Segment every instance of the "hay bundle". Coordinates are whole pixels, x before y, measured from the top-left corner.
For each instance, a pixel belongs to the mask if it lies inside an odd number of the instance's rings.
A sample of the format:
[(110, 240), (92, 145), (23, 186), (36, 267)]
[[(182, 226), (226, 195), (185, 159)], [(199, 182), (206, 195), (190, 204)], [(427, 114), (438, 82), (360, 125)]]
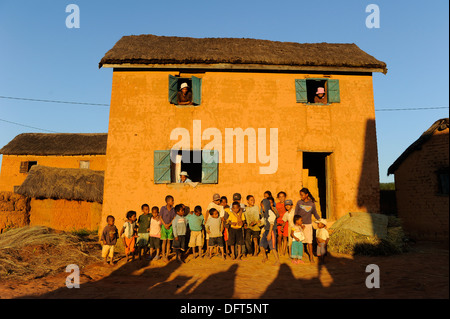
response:
[(42, 226), (27, 227), (17, 228), (0, 235), (0, 279), (21, 279), (25, 280), (29, 279), (38, 278), (65, 270), (65, 267), (70, 264), (75, 264), (81, 267), (93, 262), (100, 260), (99, 250), (95, 249), (90, 253), (83, 252), (81, 248), (83, 241), (75, 235), (63, 232), (58, 232), (50, 228)]
[(374, 256), (399, 254), (404, 252), (407, 250), (405, 234), (401, 226), (401, 222), (398, 218), (390, 217), (387, 226), (387, 235), (384, 239), (377, 236), (370, 236), (358, 233), (347, 228), (343, 227), (337, 227), (332, 230), (328, 245), (328, 251), (333, 252), (354, 255), (359, 255)]

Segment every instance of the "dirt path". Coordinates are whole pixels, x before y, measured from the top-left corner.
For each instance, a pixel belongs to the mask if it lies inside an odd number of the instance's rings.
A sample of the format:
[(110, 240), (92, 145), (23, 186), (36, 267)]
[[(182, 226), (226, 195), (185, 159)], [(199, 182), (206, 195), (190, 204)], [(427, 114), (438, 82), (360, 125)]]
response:
[[(449, 259), (448, 250), (439, 248), (429, 244), (417, 244), (407, 253), (401, 255), (385, 257), (353, 257), (346, 255), (334, 254), (328, 257), (326, 265), (311, 264), (293, 265), (287, 257), (281, 257), (281, 265), (273, 267), (273, 257), (265, 264), (261, 264), (261, 257), (250, 257), (242, 261), (222, 260), (216, 256), (209, 260), (188, 258), (188, 263), (181, 265), (173, 260), (167, 264), (161, 261), (152, 262), (138, 261), (126, 263), (122, 259), (113, 268), (99, 263), (93, 264), (81, 269), (80, 289), (69, 289), (64, 285), (68, 272), (20, 283), (9, 281), (0, 283), (0, 298), (7, 298), (121, 298), (204, 298), (208, 299), (215, 298), (225, 299), (232, 298), (265, 298), (269, 299), (288, 298), (399, 298), (449, 298)], [(380, 289), (368, 289), (365, 284), (368, 275), (365, 271), (368, 264), (377, 264), (380, 269)]]

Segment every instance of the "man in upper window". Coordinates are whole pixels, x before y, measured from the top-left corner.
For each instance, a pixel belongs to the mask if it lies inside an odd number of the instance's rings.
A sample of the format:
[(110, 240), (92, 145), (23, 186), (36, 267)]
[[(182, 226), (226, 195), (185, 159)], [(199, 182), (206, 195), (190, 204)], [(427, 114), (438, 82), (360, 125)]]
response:
[(177, 101), (178, 105), (191, 105), (193, 104), (192, 99), (192, 93), (189, 89), (189, 87), (187, 83), (182, 83), (180, 89), (180, 90), (177, 95)]
[(318, 103), (327, 104), (327, 97), (325, 95), (325, 91), (323, 87), (318, 87), (316, 94), (314, 98), (314, 103)]

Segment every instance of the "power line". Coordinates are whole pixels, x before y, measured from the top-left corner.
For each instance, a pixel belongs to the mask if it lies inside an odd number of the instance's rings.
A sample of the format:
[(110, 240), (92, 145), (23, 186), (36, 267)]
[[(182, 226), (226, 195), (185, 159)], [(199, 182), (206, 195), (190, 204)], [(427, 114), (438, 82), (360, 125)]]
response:
[(6, 122), (7, 123), (14, 124), (16, 125), (25, 127), (34, 129), (47, 132), (52, 133), (59, 133), (59, 132), (43, 129), (19, 123), (6, 120), (2, 119), (0, 119), (0, 121)]
[[(71, 104), (85, 105), (104, 106), (110, 106), (109, 104), (99, 103), (82, 102), (66, 101), (53, 100), (43, 99), (28, 98), (18, 97), (0, 96), (0, 98), (6, 99), (21, 100), (29, 101), (42, 102), (58, 103)], [(403, 111), (422, 110), (443, 109), (448, 109), (448, 107), (425, 107), (423, 108), (394, 108), (378, 109), (374, 110), (378, 112), (385, 111)]]
[(39, 99), (30, 98), (14, 97), (4, 96), (0, 96), (0, 98), (6, 99), (21, 100), (39, 102), (44, 102), (57, 103), (72, 104), (85, 105), (104, 106), (109, 106), (109, 104), (95, 103), (82, 102), (64, 101), (53, 100)]
[(427, 108), (408, 108), (384, 109), (377, 109), (374, 111), (402, 111), (419, 110), (423, 110), (440, 109), (449, 109), (449, 107), (429, 107)]

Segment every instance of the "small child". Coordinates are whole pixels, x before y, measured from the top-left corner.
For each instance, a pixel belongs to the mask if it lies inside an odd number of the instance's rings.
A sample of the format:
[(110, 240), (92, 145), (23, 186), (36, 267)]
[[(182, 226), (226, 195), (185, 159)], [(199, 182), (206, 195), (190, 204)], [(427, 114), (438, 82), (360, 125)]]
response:
[[(194, 208), (194, 212), (192, 212), (186, 216), (187, 222), (189, 224), (190, 232), (190, 238), (188, 246), (192, 248), (194, 256), (194, 259), (202, 255), (203, 237), (203, 233), (202, 231), (204, 223), (204, 218), (202, 214), (202, 210), (201, 206), (197, 206)], [(195, 247), (198, 247), (198, 256), (196, 253)]]
[(138, 227), (137, 238), (137, 245), (138, 249), (139, 259), (140, 261), (142, 258), (142, 251), (145, 257), (148, 252), (149, 234), (148, 230), (150, 226), (150, 221), (153, 215), (150, 214), (149, 205), (144, 203), (141, 207), (143, 214), (139, 216), (137, 223)]
[(302, 217), (299, 215), (295, 215), (293, 219), (294, 223), (294, 225), (291, 229), (291, 230), (290, 234), (293, 239), (291, 247), (291, 253), (292, 263), (296, 264), (301, 263), (305, 263), (302, 261), (303, 251), (303, 241), (305, 238), (303, 232), (304, 225), (303, 225), (302, 221)]
[[(237, 258), (239, 260), (241, 259), (242, 251), (242, 245), (244, 245), (243, 233), (242, 229), (245, 219), (245, 217), (242, 211), (241, 205), (238, 201), (234, 201), (231, 208), (231, 213), (227, 221), (230, 225), (228, 243), (231, 249), (231, 259), (233, 260)], [(235, 256), (235, 245), (237, 245), (238, 254), (239, 255)]]
[(123, 237), (123, 241), (125, 248), (126, 260), (129, 261), (129, 254), (132, 253), (132, 261), (134, 261), (135, 253), (135, 241), (137, 236), (135, 235), (136, 227), (136, 212), (134, 211), (128, 211), (126, 215), (127, 220), (125, 222), (121, 230), (119, 236)]
[(161, 229), (162, 221), (160, 216), (159, 215), (159, 209), (157, 206), (153, 206), (152, 209), (152, 217), (150, 221), (150, 225), (148, 230), (149, 232), (149, 245), (150, 251), (149, 256), (149, 260), (153, 260), (152, 259), (153, 251), (156, 250), (156, 253), (154, 258), (153, 259), (155, 261), (160, 259), (159, 252), (160, 254), (161, 233)]
[(205, 225), (205, 229), (209, 236), (209, 258), (212, 258), (212, 252), (214, 248), (218, 246), (221, 252), (222, 259), (225, 260), (224, 250), (224, 246), (222, 234), (223, 228), (223, 223), (221, 218), (219, 218), (219, 212), (215, 208), (209, 209), (210, 216), (207, 221)]
[(326, 219), (321, 218), (321, 219), (314, 221), (319, 224), (318, 225), (318, 229), (316, 231), (317, 251), (317, 255), (320, 263), (324, 264), (325, 262), (325, 257), (327, 250), (326, 251), (328, 240), (329, 242), (329, 233), (327, 229), (326, 228), (327, 223)]
[(101, 240), (103, 245), (102, 250), (102, 257), (105, 258), (105, 264), (108, 264), (108, 255), (110, 258), (110, 265), (113, 266), (114, 248), (117, 242), (118, 234), (118, 229), (114, 224), (116, 219), (112, 215), (108, 215), (106, 220), (107, 224), (104, 229), (101, 236)]
[(187, 224), (187, 220), (184, 216), (185, 210), (184, 205), (179, 204), (175, 206), (175, 211), (176, 215), (172, 222), (173, 230), (173, 234), (174, 238), (173, 247), (176, 252), (176, 258), (179, 263), (185, 263), (181, 258), (181, 254), (180, 250), (183, 251), (185, 250), (185, 240)]

